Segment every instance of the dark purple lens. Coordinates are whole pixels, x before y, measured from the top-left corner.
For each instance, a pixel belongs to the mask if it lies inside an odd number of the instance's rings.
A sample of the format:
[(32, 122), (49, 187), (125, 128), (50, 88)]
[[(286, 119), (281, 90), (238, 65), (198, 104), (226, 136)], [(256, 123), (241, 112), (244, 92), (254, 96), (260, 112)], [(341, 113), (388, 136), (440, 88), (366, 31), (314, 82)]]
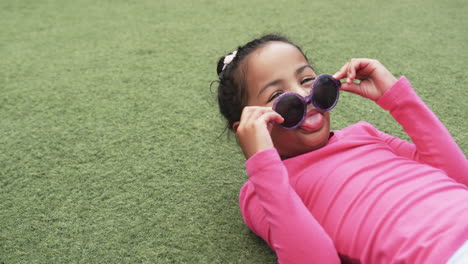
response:
[(317, 79), (314, 84), (313, 91), (313, 103), (319, 110), (326, 111), (331, 110), (336, 104), (338, 99), (339, 93), (340, 82), (335, 79), (332, 76), (324, 75)]
[(305, 113), (305, 105), (302, 99), (296, 94), (288, 93), (289, 94), (284, 94), (278, 98), (278, 99), (275, 103), (274, 110), (278, 113), (284, 118), (284, 122), (281, 125), (286, 128), (293, 128), (301, 122), (304, 117)]

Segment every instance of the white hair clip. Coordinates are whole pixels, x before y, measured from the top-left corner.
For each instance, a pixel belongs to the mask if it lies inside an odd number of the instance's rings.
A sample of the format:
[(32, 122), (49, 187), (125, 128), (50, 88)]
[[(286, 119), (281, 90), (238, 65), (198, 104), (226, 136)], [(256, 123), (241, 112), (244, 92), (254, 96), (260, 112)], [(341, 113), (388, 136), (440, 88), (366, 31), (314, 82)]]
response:
[(230, 64), (235, 57), (237, 53), (237, 49), (236, 51), (231, 52), (229, 55), (225, 56), (224, 61), (223, 60), (224, 65), (222, 69), (223, 72), (225, 68), (226, 68), (228, 64)]

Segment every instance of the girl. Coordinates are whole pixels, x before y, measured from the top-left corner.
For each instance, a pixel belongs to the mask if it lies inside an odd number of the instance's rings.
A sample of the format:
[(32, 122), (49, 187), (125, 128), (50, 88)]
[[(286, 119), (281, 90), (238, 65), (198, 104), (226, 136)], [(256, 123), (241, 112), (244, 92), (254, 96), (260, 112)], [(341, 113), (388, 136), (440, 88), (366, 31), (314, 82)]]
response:
[(243, 220), (250, 229), (265, 240), (277, 255), (279, 263), (340, 263), (340, 258), (343, 263), (468, 263), (468, 161), (443, 125), (415, 93), (405, 77), (397, 79), (378, 61), (369, 59), (350, 59), (333, 77), (348, 80), (341, 84), (341, 90), (351, 92), (374, 101), (393, 116), (411, 138), (414, 144), (385, 134), (366, 122), (361, 122), (337, 131), (330, 132), (330, 116), (328, 112), (319, 111), (309, 103), (303, 124), (294, 129), (285, 129), (281, 125), (285, 119), (271, 108), (281, 93), (292, 92), (306, 97), (317, 75), (300, 48), (282, 36), (268, 35), (252, 41), (219, 60), (217, 70), (219, 78), (218, 99), (220, 110), (226, 119), (229, 128), (233, 130), (247, 160), (245, 164), (249, 179), (242, 187), (239, 200)]

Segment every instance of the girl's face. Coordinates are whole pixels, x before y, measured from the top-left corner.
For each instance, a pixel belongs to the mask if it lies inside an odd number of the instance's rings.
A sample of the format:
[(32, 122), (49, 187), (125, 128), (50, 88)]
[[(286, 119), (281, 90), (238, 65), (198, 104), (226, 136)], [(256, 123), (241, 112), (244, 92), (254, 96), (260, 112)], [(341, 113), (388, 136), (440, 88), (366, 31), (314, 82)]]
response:
[[(244, 66), (245, 78), (248, 96), (247, 101), (247, 106), (265, 106), (272, 107), (275, 100), (281, 94), (287, 92), (294, 92), (306, 97), (310, 92), (310, 88), (314, 80), (317, 76), (307, 61), (299, 50), (292, 45), (284, 42), (273, 41), (260, 48), (249, 55)], [(328, 112), (319, 112), (309, 103), (307, 110), (306, 120), (299, 128), (291, 130), (286, 130), (276, 123), (273, 127), (271, 135), (275, 147), (282, 158), (286, 158), (295, 156), (323, 147), (328, 141), (330, 133), (330, 117)]]

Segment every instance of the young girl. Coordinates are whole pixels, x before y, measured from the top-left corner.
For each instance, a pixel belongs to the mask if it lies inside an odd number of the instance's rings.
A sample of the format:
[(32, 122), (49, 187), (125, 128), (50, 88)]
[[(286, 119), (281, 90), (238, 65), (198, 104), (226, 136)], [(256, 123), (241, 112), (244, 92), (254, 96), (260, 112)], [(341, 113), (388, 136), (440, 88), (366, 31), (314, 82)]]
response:
[(366, 122), (361, 122), (337, 131), (330, 132), (330, 116), (328, 112), (319, 111), (309, 104), (303, 123), (295, 129), (282, 128), (283, 117), (271, 108), (281, 94), (290, 91), (306, 97), (317, 75), (300, 48), (282, 36), (268, 35), (252, 41), (219, 60), (217, 70), (219, 78), (218, 99), (220, 110), (227, 120), (228, 127), (234, 131), (247, 160), (245, 164), (249, 179), (241, 189), (239, 201), (244, 222), (255, 233), (264, 239), (275, 252), (280, 263), (341, 263), (400, 263), (468, 263), (468, 161), (444, 126), (415, 93), (405, 77), (396, 78), (378, 61), (370, 59), (352, 59), (332, 76), (339, 80), (346, 79), (341, 85), (341, 90), (351, 92), (373, 101), (389, 112), (411, 138), (414, 144), (381, 132)]

